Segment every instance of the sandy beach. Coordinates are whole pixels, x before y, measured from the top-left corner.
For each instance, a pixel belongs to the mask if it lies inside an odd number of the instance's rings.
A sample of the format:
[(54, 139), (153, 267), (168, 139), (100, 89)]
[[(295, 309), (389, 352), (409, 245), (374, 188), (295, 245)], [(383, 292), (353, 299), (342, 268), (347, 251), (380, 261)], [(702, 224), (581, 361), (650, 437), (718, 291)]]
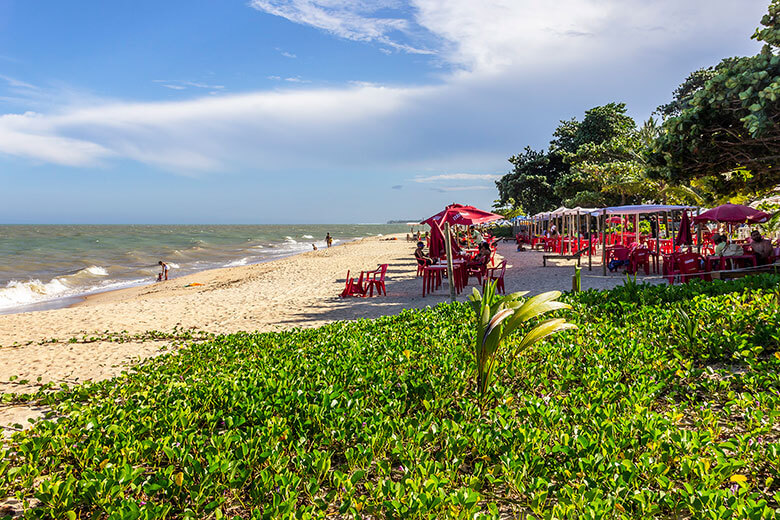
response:
[[(31, 392), (39, 381), (76, 383), (113, 377), (132, 364), (165, 351), (171, 341), (89, 341), (90, 336), (126, 331), (129, 335), (155, 331), (191, 330), (195, 332), (226, 333), (241, 331), (270, 331), (302, 327), (313, 327), (332, 321), (375, 317), (396, 313), (405, 308), (421, 308), (449, 300), (449, 292), (446, 283), (435, 293), (421, 297), (421, 279), (416, 277), (416, 264), (413, 257), (414, 244), (399, 235), (395, 241), (384, 237), (373, 237), (261, 264), (206, 271), (149, 285), (93, 295), (70, 308), (0, 316), (0, 387), (5, 392)], [(569, 290), (575, 261), (555, 260), (542, 268), (542, 252), (532, 251), (517, 252), (513, 243), (502, 241), (497, 252), (509, 261), (506, 276), (506, 291), (528, 291)], [(384, 263), (389, 264), (387, 276), (387, 297), (339, 299), (347, 272), (373, 269)], [(601, 267), (594, 256), (594, 269), (588, 272), (586, 257), (583, 263), (582, 289), (613, 287), (624, 282), (623, 276), (616, 274), (601, 279)], [(6, 425), (24, 421), (31, 411), (24, 407), (0, 408), (0, 424)], [(470, 287), (458, 297), (466, 300), (477, 280), (472, 279)]]

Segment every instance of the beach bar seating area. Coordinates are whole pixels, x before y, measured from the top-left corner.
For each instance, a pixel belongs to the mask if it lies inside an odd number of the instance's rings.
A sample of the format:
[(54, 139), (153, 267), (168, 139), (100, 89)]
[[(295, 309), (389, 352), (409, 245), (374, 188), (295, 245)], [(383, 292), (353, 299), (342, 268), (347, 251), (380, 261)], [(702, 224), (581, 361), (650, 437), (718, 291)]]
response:
[(506, 263), (500, 273), (493, 271), (497, 240), (489, 234), (476, 231), (475, 226), (504, 219), (502, 215), (489, 212), (470, 206), (451, 204), (442, 211), (420, 223), (430, 225), (431, 231), (428, 237), (428, 256), (432, 263), (428, 265), (419, 265), (418, 272), (422, 271), (422, 297), (441, 288), (444, 277), (450, 281), (450, 293), (453, 298), (462, 292), (471, 278), (475, 278), (480, 285), (489, 280), (496, 279), (496, 283), (502, 287)]
[[(531, 217), (527, 241), (533, 249), (544, 250), (543, 265), (554, 259), (577, 260), (578, 266), (587, 252), (588, 268), (592, 270), (594, 256), (601, 259), (602, 276), (621, 271), (633, 275), (642, 273), (646, 276), (661, 276), (670, 283), (685, 282), (693, 278), (712, 279), (712, 274), (724, 270), (745, 270), (760, 268), (760, 263), (774, 263), (780, 256), (780, 244), (773, 244), (773, 252), (768, 261), (762, 261), (752, 250), (750, 241), (736, 233), (740, 226), (766, 222), (772, 215), (746, 206), (726, 204), (706, 211), (692, 206), (666, 205), (635, 205), (600, 208), (572, 208), (560, 207), (553, 211), (537, 214)], [(716, 252), (715, 237), (734, 244), (742, 249), (731, 249), (726, 253), (721, 249)]]

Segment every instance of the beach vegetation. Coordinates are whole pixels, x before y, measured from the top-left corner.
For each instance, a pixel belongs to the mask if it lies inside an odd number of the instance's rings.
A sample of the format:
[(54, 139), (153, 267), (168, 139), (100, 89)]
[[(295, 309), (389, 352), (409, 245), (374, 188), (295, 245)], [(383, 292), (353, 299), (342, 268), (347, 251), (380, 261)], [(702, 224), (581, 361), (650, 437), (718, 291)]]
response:
[[(25, 503), (24, 518), (398, 518), (778, 518), (780, 509), (780, 326), (779, 275), (761, 275), (728, 282), (692, 282), (683, 286), (645, 285), (561, 295), (560, 300), (572, 308), (549, 311), (552, 318), (565, 318), (578, 327), (547, 336), (507, 364), (489, 388), (489, 402), (474, 398), (474, 313), (470, 303), (454, 303), (371, 320), (335, 323), (316, 329), (218, 336), (148, 360), (116, 379), (40, 391), (36, 403), (51, 410), (48, 418), (6, 440), (0, 459), (0, 493)], [(507, 353), (521, 344), (525, 328), (504, 338)]]
[(499, 349), (507, 339), (537, 317), (548, 312), (570, 308), (570, 306), (556, 300), (562, 294), (557, 291), (546, 292), (525, 300), (521, 299), (527, 292), (518, 292), (503, 296), (499, 296), (496, 291), (496, 282), (485, 283), (483, 295), (475, 287), (469, 301), (476, 317), (476, 331), (474, 343), (474, 355), (476, 362), (477, 373), (476, 388), (480, 397), (485, 397), (501, 358), (507, 363), (511, 363), (517, 356), (537, 342), (556, 332), (577, 327), (562, 318), (551, 318), (535, 325), (512, 345), (505, 348), (506, 353)]

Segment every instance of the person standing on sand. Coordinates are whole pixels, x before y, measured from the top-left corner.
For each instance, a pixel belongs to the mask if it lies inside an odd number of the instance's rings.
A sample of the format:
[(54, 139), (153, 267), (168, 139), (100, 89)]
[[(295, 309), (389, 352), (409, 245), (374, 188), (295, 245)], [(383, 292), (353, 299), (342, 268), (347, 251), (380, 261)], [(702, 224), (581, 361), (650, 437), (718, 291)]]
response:
[(327, 246), (327, 247), (331, 247), (332, 243), (332, 239), (333, 240), (329, 233), (326, 233), (326, 238), (325, 238)]
[(158, 281), (167, 280), (168, 280), (168, 276), (169, 268), (168, 264), (162, 261), (157, 262), (161, 266), (161, 271), (158, 277)]

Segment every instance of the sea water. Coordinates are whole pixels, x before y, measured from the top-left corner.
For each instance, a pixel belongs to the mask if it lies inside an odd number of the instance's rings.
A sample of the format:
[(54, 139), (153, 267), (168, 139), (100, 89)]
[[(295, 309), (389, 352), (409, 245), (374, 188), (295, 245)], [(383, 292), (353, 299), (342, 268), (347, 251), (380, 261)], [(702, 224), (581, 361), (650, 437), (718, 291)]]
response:
[(177, 277), (208, 269), (255, 264), (311, 250), (326, 247), (325, 238), (327, 232), (332, 236), (334, 245), (363, 237), (410, 231), (405, 225), (188, 225), (166, 226), (138, 225), (13, 225), (0, 227), (0, 314), (64, 307), (88, 294), (155, 282), (160, 269), (158, 261), (162, 260), (171, 266), (169, 277)]

